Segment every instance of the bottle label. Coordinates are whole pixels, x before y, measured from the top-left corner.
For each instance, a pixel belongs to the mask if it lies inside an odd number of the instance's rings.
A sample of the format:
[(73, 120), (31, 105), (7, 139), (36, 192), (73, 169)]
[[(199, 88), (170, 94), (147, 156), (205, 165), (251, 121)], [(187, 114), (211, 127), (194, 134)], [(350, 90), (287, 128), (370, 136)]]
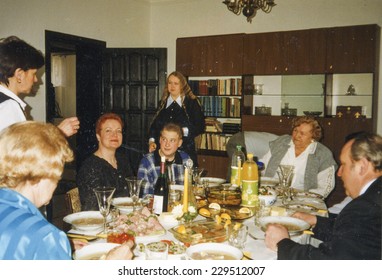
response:
[(163, 205), (163, 196), (155, 195), (154, 194), (153, 207), (153, 213), (159, 215), (162, 213)]
[(241, 167), (240, 169), (241, 171), (239, 175), (238, 169), (239, 168), (235, 166), (231, 166), (231, 185), (233, 185), (240, 186), (241, 182), (240, 174), (242, 174), (242, 172), (243, 168)]
[(241, 205), (246, 206), (253, 207), (257, 205), (258, 199), (258, 180), (242, 180), (242, 200)]

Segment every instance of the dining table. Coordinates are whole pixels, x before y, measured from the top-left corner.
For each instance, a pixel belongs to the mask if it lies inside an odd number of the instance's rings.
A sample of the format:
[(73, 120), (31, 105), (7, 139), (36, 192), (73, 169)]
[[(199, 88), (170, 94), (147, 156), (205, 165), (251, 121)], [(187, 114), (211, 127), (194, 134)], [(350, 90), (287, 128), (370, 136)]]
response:
[[(277, 252), (273, 251), (266, 247), (264, 240), (264, 232), (255, 222), (255, 216), (252, 216), (244, 220), (236, 221), (248, 226), (248, 235), (242, 250), (243, 254), (243, 260), (277, 260)], [(326, 205), (323, 199), (315, 197), (304, 196), (300, 196), (288, 204), (283, 203), (281, 198), (279, 196), (274, 204), (268, 207), (281, 208), (286, 208), (285, 215), (290, 216), (294, 212), (299, 210), (291, 206), (300, 205), (307, 205), (306, 209), (299, 209), (304, 212), (308, 212), (317, 215), (328, 216), (328, 213)], [(154, 242), (164, 240), (173, 241), (176, 243), (181, 243), (170, 230), (172, 228), (177, 225), (172, 223), (169, 224), (161, 223), (165, 230), (163, 234), (151, 236), (138, 236), (134, 238), (138, 248), (138, 244), (146, 244), (150, 242)], [(89, 238), (89, 244), (108, 242), (106, 240), (106, 236), (97, 236), (98, 231), (90, 231), (84, 232), (76, 230), (72, 228), (67, 233), (70, 238), (76, 238), (78, 239)], [(307, 230), (299, 234), (291, 237), (291, 239), (301, 244), (310, 244), (317, 247), (320, 241), (316, 239), (311, 231)], [(194, 222), (199, 222), (212, 220), (200, 215), (195, 218)], [(144, 254), (138, 252), (138, 249), (134, 249), (135, 259), (140, 259), (144, 258)], [(186, 259), (184, 254), (177, 259)], [(223, 244), (228, 244), (228, 241), (224, 241)], [(176, 256), (172, 256), (172, 258), (176, 258)]]

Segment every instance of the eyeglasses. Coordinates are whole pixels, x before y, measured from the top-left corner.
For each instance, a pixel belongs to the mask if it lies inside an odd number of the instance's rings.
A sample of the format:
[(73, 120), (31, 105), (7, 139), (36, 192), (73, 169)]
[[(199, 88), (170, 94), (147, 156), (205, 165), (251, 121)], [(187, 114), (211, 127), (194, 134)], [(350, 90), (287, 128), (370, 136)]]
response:
[(114, 129), (114, 130), (110, 128), (105, 128), (104, 131), (107, 136), (114, 135), (114, 134), (121, 135), (122, 135), (122, 129)]

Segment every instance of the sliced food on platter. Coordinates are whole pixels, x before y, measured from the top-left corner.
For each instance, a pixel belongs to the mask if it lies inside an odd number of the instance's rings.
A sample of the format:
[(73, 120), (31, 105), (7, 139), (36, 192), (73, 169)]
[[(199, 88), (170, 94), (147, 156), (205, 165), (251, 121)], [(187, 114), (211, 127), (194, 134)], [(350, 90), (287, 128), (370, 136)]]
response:
[(74, 213), (68, 215), (63, 218), (63, 221), (67, 223), (72, 225), (73, 229), (75, 229), (81, 231), (91, 231), (98, 230), (98, 229), (102, 230), (103, 226), (103, 221), (104, 221), (103, 217), (100, 213), (99, 211), (84, 211), (80, 212)]
[(254, 215), (254, 211), (251, 208), (238, 206), (226, 207), (215, 207), (207, 206), (199, 209), (199, 214), (204, 217), (209, 218), (213, 218), (217, 215), (222, 215), (223, 213), (228, 214), (231, 218), (233, 220), (243, 220), (251, 217)]
[(194, 222), (190, 224), (182, 224), (170, 229), (170, 232), (173, 233), (174, 237), (180, 241), (186, 244), (193, 244), (209, 242), (223, 242), (227, 239), (226, 233), (226, 229), (224, 228), (224, 224), (217, 223), (213, 221), (204, 221), (200, 222)]
[(136, 242), (141, 242), (147, 239), (164, 235), (166, 231), (160, 223), (157, 216), (153, 214), (145, 207), (140, 210), (127, 214), (119, 215), (115, 222), (113, 224), (114, 229), (131, 234), (135, 236)]

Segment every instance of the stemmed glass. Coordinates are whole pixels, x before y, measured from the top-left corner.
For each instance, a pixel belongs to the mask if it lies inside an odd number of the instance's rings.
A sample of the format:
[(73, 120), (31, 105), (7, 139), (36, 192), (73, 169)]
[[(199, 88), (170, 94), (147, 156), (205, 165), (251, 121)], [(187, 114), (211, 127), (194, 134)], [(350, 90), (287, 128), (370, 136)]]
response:
[(195, 185), (199, 185), (201, 183), (200, 180), (201, 177), (203, 172), (204, 172), (204, 168), (194, 167), (192, 170), (192, 176), (193, 182)]
[(293, 194), (291, 188), (290, 189), (292, 178), (293, 178), (294, 166), (290, 165), (279, 165), (279, 170), (277, 170), (277, 173), (279, 177), (281, 187), (283, 191), (283, 203), (284, 203), (293, 199)]
[(106, 229), (107, 219), (108, 214), (109, 214), (112, 197), (116, 189), (112, 187), (99, 187), (92, 190), (96, 193), (95, 194), (98, 202), (99, 210), (104, 219), (104, 223), (103, 234), (107, 233)]
[(140, 190), (143, 182), (144, 181), (143, 179), (139, 179), (136, 177), (128, 177), (130, 178), (126, 178), (129, 188), (129, 192), (131, 199), (132, 197), (133, 205), (133, 212), (135, 211), (137, 203), (139, 199)]

